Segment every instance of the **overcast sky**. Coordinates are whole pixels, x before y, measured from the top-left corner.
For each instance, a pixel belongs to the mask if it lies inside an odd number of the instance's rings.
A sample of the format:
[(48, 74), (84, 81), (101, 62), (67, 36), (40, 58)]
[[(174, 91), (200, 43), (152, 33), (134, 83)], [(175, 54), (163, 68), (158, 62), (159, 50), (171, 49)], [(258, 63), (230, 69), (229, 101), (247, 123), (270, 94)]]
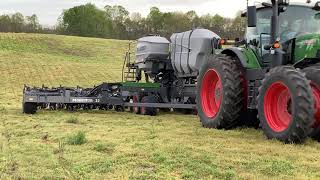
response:
[[(102, 8), (106, 5), (121, 5), (131, 12), (138, 12), (145, 16), (149, 13), (149, 9), (154, 6), (159, 7), (161, 11), (181, 11), (186, 12), (190, 10), (195, 10), (199, 15), (208, 14), (206, 13), (214, 14), (218, 13), (219, 14), (226, 17), (234, 17), (239, 10), (245, 9), (246, 5), (246, 0), (0, 0), (0, 14), (6, 14), (10, 13), (20, 12), (25, 15), (37, 14), (39, 18), (41, 24), (50, 26), (55, 25), (57, 19), (63, 10), (70, 8), (74, 6), (83, 4), (91, 2), (100, 8)], [(297, 0), (296, 1), (304, 2), (307, 0)], [(254, 1), (250, 0), (251, 5)]]

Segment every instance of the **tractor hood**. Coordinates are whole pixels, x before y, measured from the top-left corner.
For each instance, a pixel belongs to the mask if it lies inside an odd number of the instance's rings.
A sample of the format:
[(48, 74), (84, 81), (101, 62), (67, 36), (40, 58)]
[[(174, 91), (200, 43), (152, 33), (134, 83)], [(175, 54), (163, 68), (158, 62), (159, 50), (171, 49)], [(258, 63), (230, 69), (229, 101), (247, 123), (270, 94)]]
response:
[(296, 62), (300, 61), (304, 59), (315, 58), (319, 58), (320, 60), (320, 34), (310, 34), (306, 35), (298, 36), (295, 41), (295, 45), (294, 60)]

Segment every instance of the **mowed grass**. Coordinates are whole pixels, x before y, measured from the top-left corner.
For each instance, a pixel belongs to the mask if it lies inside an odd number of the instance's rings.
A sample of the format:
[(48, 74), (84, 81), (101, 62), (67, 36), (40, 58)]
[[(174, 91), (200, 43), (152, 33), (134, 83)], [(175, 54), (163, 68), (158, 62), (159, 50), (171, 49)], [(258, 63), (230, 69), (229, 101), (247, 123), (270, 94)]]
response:
[(202, 128), (196, 116), (170, 113), (163, 113), (156, 117), (140, 116), (128, 113), (119, 113), (111, 111), (88, 111), (71, 113), (63, 111), (42, 111), (32, 116), (21, 114), (22, 89), (24, 84), (35, 86), (45, 85), (50, 86), (66, 85), (71, 86), (92, 86), (101, 82), (112, 82), (121, 80), (121, 68), (128, 41), (109, 40), (49, 35), (15, 34), (0, 34), (0, 167), (0, 179), (320, 179), (320, 144), (310, 139), (303, 145), (285, 145), (277, 141), (266, 140), (261, 131), (253, 129), (237, 129), (229, 131), (206, 129)]

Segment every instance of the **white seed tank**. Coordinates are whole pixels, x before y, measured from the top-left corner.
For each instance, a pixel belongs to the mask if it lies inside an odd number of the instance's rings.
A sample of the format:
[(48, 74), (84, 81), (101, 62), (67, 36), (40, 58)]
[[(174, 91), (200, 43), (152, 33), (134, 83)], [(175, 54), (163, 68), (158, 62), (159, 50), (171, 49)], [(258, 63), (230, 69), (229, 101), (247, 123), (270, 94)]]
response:
[(149, 36), (145, 37), (139, 38), (137, 43), (136, 58), (136, 63), (142, 63), (146, 61), (147, 60), (151, 60), (168, 59), (169, 55), (169, 47), (170, 43), (166, 38), (158, 36)]
[(213, 47), (214, 39), (222, 39), (218, 35), (211, 31), (206, 29), (196, 29), (185, 32), (172, 34), (171, 38), (171, 61), (173, 68), (178, 76), (182, 76), (186, 77), (191, 76), (197, 76), (200, 68), (202, 64), (206, 59), (206, 55), (213, 53)]

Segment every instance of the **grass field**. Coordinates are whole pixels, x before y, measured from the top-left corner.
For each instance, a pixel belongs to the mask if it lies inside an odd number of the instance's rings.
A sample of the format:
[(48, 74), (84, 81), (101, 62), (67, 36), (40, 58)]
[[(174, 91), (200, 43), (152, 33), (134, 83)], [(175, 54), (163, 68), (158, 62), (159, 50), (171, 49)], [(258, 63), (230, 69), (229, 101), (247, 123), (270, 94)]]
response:
[(44, 111), (32, 116), (21, 114), (22, 89), (24, 84), (39, 86), (43, 84), (50, 86), (57, 86), (61, 84), (71, 86), (79, 85), (84, 86), (92, 86), (104, 81), (121, 81), (121, 67), (124, 53), (127, 47), (127, 41), (108, 40), (48, 35), (12, 34), (0, 34), (0, 175), (0, 179), (176, 179), (320, 179), (320, 144), (310, 139), (303, 145), (285, 145), (277, 141), (266, 140), (261, 131), (253, 129), (238, 129), (230, 131), (211, 130), (202, 128), (196, 116), (169, 113), (160, 115), (156, 117), (140, 116), (127, 113), (118, 113), (110, 111), (76, 112), (77, 113)]

